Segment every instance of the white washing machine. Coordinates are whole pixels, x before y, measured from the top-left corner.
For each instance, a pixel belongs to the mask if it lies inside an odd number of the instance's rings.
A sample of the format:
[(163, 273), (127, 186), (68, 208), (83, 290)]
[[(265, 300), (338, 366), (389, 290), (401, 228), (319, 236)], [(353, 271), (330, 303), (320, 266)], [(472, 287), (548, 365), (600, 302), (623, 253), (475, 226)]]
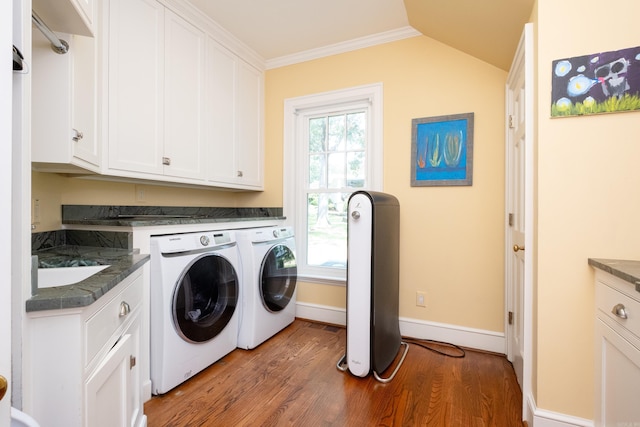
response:
[(295, 244), (293, 227), (265, 227), (237, 231), (237, 239), (241, 257), (243, 282), (241, 288), (241, 315), (238, 336), (238, 348), (251, 349), (256, 347), (292, 323), (295, 318), (295, 309), (297, 274), (297, 265), (295, 255)]
[(150, 330), (151, 349), (150, 358), (152, 388), (153, 394), (163, 394), (212, 364), (237, 348), (237, 336), (239, 324), (240, 268), (239, 253), (234, 231), (212, 231), (169, 235), (151, 237), (150, 245), (151, 249)]

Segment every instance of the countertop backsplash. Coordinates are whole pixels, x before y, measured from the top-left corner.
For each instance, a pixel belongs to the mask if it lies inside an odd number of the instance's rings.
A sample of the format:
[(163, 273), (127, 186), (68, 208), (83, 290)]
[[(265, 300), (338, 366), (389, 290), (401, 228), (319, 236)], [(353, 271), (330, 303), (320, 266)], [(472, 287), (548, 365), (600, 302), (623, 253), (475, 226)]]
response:
[(86, 205), (62, 205), (62, 224), (69, 224), (124, 226), (145, 226), (226, 222), (258, 220), (277, 220), (284, 219), (282, 208), (271, 208), (267, 207), (257, 208), (209, 207), (143, 206), (108, 206)]
[(47, 232), (33, 233), (31, 237), (31, 246), (32, 254), (38, 253), (36, 252), (64, 246), (106, 247), (116, 249), (133, 249), (133, 232), (92, 231), (88, 230), (57, 230)]

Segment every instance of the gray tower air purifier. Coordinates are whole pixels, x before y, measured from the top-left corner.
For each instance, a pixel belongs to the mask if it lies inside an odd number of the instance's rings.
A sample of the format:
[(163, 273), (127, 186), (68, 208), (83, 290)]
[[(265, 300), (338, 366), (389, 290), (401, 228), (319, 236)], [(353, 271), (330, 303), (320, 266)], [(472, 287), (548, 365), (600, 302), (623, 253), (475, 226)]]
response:
[[(394, 196), (378, 192), (357, 191), (350, 196), (348, 204), (347, 273), (347, 333), (346, 354), (338, 363), (338, 369), (351, 372), (355, 376), (364, 377), (373, 372), (377, 380), (384, 382), (391, 381), (404, 360), (409, 346), (402, 341), (399, 326), (399, 203)], [(401, 346), (405, 346), (402, 357), (389, 377), (385, 378), (379, 376), (388, 369), (398, 354)]]

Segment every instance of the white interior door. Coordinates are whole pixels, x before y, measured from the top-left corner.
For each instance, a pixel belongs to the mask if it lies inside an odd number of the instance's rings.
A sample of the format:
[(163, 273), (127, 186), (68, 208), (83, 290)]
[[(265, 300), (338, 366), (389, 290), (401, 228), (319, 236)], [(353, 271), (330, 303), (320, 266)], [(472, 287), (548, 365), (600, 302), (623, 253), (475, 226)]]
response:
[(532, 264), (534, 251), (533, 244), (533, 170), (533, 76), (532, 27), (528, 23), (525, 28), (507, 80), (506, 95), (506, 198), (505, 203), (507, 220), (505, 261), (506, 301), (507, 314), (506, 318), (507, 356), (513, 364), (517, 377), (525, 396), (530, 388), (531, 340), (531, 323), (533, 272)]

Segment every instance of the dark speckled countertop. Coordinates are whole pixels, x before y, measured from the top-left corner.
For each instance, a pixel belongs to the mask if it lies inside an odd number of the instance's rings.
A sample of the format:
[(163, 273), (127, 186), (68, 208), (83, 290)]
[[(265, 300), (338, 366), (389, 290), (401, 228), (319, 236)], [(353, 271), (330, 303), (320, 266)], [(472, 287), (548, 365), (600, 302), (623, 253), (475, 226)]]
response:
[(97, 300), (150, 260), (150, 255), (137, 253), (124, 249), (78, 247), (74, 246), (65, 246), (38, 253), (39, 260), (44, 260), (80, 254), (82, 258), (97, 261), (102, 265), (109, 264), (107, 268), (96, 274), (80, 282), (70, 285), (38, 289), (36, 294), (26, 301), (26, 312), (82, 307), (90, 305)]
[(630, 260), (602, 259), (597, 259), (589, 258), (588, 263), (592, 266), (613, 275), (630, 283), (635, 286), (636, 291), (640, 292), (640, 261)]
[(150, 226), (219, 223), (265, 220), (284, 220), (282, 208), (241, 208), (219, 207), (178, 207), (156, 206), (104, 206), (82, 205), (62, 205), (62, 224), (68, 224), (112, 226), (146, 227)]
[(150, 260), (150, 254), (140, 254), (137, 249), (132, 248), (131, 232), (102, 232), (67, 230), (60, 230), (49, 232), (32, 234), (32, 254), (37, 256), (40, 264), (52, 266), (65, 266), (68, 260), (89, 260), (94, 263), (110, 266), (83, 281), (70, 285), (32, 290), (32, 297), (26, 301), (26, 312), (84, 307), (93, 303)]

